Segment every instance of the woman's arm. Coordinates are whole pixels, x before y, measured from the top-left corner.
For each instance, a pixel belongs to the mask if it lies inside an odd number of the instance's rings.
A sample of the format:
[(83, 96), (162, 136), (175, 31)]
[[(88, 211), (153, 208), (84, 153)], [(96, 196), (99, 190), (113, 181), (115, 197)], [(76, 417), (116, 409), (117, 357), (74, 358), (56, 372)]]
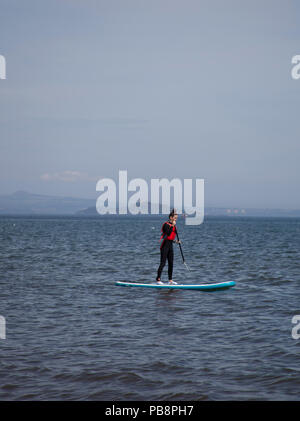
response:
[(163, 233), (167, 235), (168, 236), (172, 233), (173, 227), (166, 223), (165, 222), (162, 228), (163, 232)]

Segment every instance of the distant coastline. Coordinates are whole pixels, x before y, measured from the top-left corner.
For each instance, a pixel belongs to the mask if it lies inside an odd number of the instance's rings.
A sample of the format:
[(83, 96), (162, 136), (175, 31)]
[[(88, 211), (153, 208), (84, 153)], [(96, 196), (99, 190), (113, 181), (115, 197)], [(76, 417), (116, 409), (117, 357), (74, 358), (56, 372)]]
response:
[[(102, 217), (97, 213), (96, 206), (96, 199), (90, 199), (44, 195), (34, 194), (23, 191), (18, 191), (10, 195), (0, 195), (0, 216), (62, 216), (79, 216), (86, 217), (97, 216)], [(216, 207), (205, 207), (204, 213), (205, 217), (210, 216), (243, 217), (300, 217), (300, 209), (282, 209), (260, 208)], [(149, 215), (138, 215), (141, 216), (154, 216), (161, 217), (163, 214), (155, 215), (150, 215), (150, 204), (148, 204), (149, 208)], [(134, 216), (129, 214), (126, 216)]]

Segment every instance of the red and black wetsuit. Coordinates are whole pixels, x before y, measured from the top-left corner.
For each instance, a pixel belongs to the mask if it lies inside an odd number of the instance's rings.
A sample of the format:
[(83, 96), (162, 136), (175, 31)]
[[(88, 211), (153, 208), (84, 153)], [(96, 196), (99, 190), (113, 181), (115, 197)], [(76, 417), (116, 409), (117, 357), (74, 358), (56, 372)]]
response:
[(158, 269), (157, 276), (156, 280), (160, 279), (162, 271), (166, 263), (167, 258), (168, 260), (168, 276), (169, 280), (172, 280), (173, 266), (173, 242), (176, 236), (176, 227), (172, 225), (172, 224), (169, 220), (163, 224), (162, 229), (162, 234), (161, 238), (162, 242), (160, 247), (161, 255), (160, 265)]

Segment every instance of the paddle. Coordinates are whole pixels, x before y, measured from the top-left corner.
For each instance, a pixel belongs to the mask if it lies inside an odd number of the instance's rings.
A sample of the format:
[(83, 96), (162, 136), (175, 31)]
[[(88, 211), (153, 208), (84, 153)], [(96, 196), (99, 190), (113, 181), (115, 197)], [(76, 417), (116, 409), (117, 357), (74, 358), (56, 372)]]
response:
[(180, 249), (181, 254), (183, 262), (183, 263), (189, 271), (190, 271), (190, 270), (187, 264), (186, 264), (182, 249), (178, 233), (177, 228), (175, 225), (175, 230), (177, 238), (179, 243), (178, 242)]

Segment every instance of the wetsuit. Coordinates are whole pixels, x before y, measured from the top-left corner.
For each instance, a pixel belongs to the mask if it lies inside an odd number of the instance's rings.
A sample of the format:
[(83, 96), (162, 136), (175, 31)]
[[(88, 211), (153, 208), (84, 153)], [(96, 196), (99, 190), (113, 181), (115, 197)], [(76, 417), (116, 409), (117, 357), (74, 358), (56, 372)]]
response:
[(161, 257), (160, 261), (160, 265), (158, 269), (157, 276), (156, 280), (160, 279), (162, 271), (166, 263), (166, 260), (168, 260), (168, 276), (169, 280), (172, 280), (173, 266), (173, 242), (176, 236), (176, 228), (172, 225), (170, 221), (168, 221), (163, 224), (162, 229), (162, 237), (161, 235), (162, 242), (160, 247)]

